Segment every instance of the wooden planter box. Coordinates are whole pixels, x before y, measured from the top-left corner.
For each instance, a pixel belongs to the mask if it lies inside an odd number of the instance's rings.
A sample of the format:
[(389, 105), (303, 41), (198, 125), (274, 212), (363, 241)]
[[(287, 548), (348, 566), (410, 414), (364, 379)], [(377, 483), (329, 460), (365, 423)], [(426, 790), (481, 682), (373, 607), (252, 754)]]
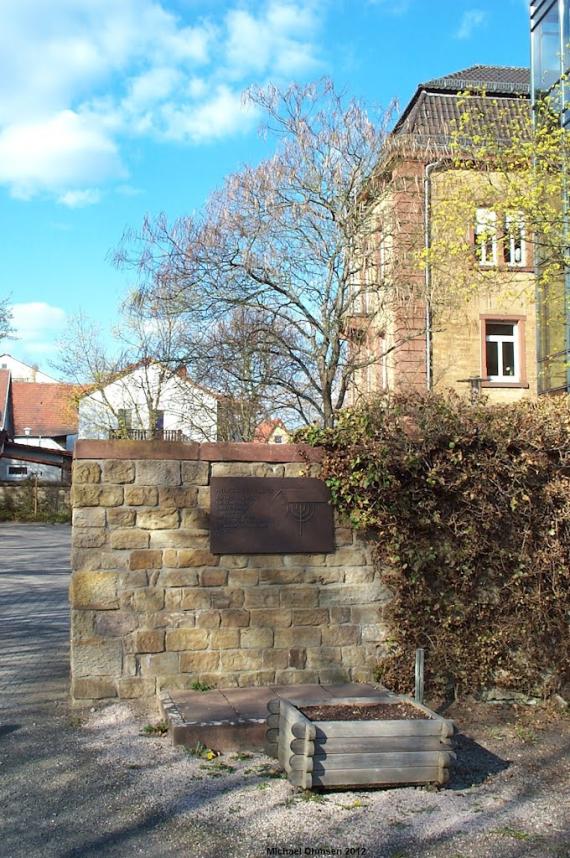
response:
[[(273, 700), (268, 704), (269, 716), (267, 721), (266, 750), (278, 758), (292, 784), (307, 789), (315, 787), (361, 787), (429, 783), (445, 784), (449, 778), (449, 768), (455, 756), (451, 749), (451, 740), (454, 730), (453, 721), (447, 720), (407, 698), (394, 696), (391, 702), (400, 702), (415, 706), (427, 715), (428, 719), (378, 720), (352, 720), (342, 721), (310, 720), (298, 709), (312, 704), (292, 703), (286, 700)], [(378, 703), (375, 699), (340, 698), (334, 704), (355, 704)]]

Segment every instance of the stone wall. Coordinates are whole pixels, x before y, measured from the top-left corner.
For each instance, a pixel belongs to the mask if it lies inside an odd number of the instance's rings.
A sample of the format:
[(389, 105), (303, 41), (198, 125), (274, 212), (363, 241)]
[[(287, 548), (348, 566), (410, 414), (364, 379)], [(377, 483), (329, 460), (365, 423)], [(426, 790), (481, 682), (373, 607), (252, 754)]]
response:
[(26, 518), (32, 517), (35, 507), (35, 500), (37, 496), (37, 511), (40, 516), (61, 515), (70, 515), (70, 486), (59, 483), (38, 483), (37, 488), (31, 479), (19, 481), (0, 482), (0, 514), (4, 516), (17, 519), (20, 515)]
[(118, 441), (81, 441), (77, 444), (73, 474), (73, 537), (71, 598), (72, 620), (72, 696), (77, 701), (117, 697), (124, 698), (149, 697), (163, 689), (191, 688), (196, 681), (218, 687), (370, 680), (384, 631), (380, 615), (389, 595), (373, 565), (368, 545), (339, 523), (335, 528), (336, 550), (328, 555), (211, 555), (209, 548), (210, 476), (246, 476), (277, 477), (319, 476), (318, 451), (287, 445), (236, 444), (178, 444)]

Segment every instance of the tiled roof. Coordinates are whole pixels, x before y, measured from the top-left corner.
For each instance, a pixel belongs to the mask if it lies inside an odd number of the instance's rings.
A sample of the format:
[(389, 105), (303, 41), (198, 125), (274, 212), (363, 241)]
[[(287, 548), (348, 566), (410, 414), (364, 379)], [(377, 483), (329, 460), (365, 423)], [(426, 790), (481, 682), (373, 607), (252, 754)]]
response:
[(274, 419), (269, 419), (264, 421), (257, 426), (255, 431), (253, 440), (256, 442), (266, 443), (271, 437), (276, 428), (280, 428), (287, 432), (284, 422), (279, 418)]
[(421, 145), (431, 143), (444, 145), (449, 139), (449, 135), (458, 125), (463, 109), (457, 96), (467, 89), (484, 88), (486, 95), (471, 95), (472, 103), (484, 117), (483, 124), (491, 123), (497, 132), (497, 137), (509, 139), (515, 127), (524, 128), (530, 110), (528, 91), (529, 70), (521, 68), (504, 68), (481, 66), (474, 66), (462, 71), (420, 85), (394, 128), (394, 136), (406, 135), (414, 139)]
[(10, 370), (0, 370), (0, 431), (7, 428), (6, 424), (6, 420), (8, 408), (8, 397), (10, 386)]
[(55, 437), (77, 433), (78, 418), (75, 396), (78, 387), (72, 384), (21, 382), (13, 381), (12, 386), (12, 398), (14, 433), (16, 437), (24, 436), (24, 429), (29, 427), (31, 437)]
[(436, 89), (451, 90), (455, 92), (470, 89), (477, 89), (483, 87), (488, 91), (526, 95), (530, 95), (530, 69), (523, 67), (505, 67), (477, 65), (422, 83), (420, 87), (432, 90)]

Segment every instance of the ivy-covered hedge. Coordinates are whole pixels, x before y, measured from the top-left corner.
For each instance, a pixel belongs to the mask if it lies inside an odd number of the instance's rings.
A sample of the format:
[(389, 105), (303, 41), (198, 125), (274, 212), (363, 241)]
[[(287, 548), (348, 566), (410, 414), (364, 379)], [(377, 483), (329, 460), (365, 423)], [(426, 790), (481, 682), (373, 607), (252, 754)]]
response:
[(335, 429), (304, 429), (303, 441), (325, 447), (324, 476), (331, 490), (334, 504), (359, 529), (372, 529), (377, 543), (377, 559), (394, 594), (388, 615), (390, 637), (378, 663), (378, 677), (393, 689), (409, 691), (415, 647), (426, 648), (426, 685), (431, 693), (463, 695), (497, 685), (528, 693), (547, 695), (568, 681), (570, 658), (570, 398), (561, 397), (506, 406), (472, 405), (460, 397), (416, 394), (381, 399), (362, 408), (343, 412)]

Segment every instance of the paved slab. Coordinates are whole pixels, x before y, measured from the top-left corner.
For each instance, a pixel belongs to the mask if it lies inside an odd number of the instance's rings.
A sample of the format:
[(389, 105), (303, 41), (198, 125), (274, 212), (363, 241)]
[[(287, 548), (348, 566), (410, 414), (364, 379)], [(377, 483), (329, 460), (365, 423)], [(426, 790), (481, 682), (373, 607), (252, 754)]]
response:
[(69, 612), (67, 596), (70, 576), (69, 551), (70, 527), (63, 525), (24, 525), (0, 524), (0, 684), (0, 721), (4, 709), (17, 702), (21, 708), (67, 698), (69, 669)]
[(264, 746), (265, 726), (268, 702), (277, 697), (288, 699), (295, 703), (325, 703), (341, 698), (355, 698), (382, 699), (387, 693), (377, 687), (366, 684), (344, 683), (336, 685), (305, 684), (259, 688), (232, 688), (204, 692), (175, 690), (163, 693), (161, 700), (162, 711), (168, 723), (174, 744), (195, 747), (197, 743), (224, 751), (243, 751), (262, 750)]

